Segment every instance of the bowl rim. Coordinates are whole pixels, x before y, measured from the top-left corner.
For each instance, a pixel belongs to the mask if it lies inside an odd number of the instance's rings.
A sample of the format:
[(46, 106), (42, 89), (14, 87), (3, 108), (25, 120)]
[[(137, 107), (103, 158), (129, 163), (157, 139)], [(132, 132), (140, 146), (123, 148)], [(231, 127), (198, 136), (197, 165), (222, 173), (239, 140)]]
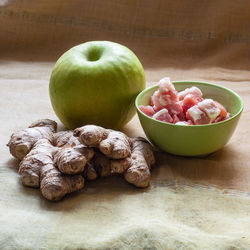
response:
[(182, 83), (192, 83), (196, 84), (198, 83), (204, 85), (211, 86), (222, 89), (223, 90), (229, 92), (233, 95), (239, 100), (240, 104), (240, 108), (237, 113), (233, 115), (233, 116), (226, 120), (214, 123), (198, 125), (188, 126), (189, 125), (174, 124), (161, 121), (154, 119), (149, 116), (146, 115), (139, 109), (138, 104), (139, 99), (146, 93), (153, 89), (158, 87), (158, 83), (157, 83), (152, 86), (145, 89), (138, 94), (135, 100), (135, 104), (137, 112), (138, 112), (143, 116), (155, 122), (157, 122), (161, 124), (166, 124), (170, 126), (184, 127), (189, 128), (199, 127), (214, 126), (225, 123), (229, 122), (239, 116), (243, 110), (244, 106), (243, 100), (242, 99), (237, 93), (230, 89), (221, 85), (215, 84), (215, 83), (199, 81), (185, 80), (181, 80), (179, 81), (173, 81), (171, 82), (175, 84)]

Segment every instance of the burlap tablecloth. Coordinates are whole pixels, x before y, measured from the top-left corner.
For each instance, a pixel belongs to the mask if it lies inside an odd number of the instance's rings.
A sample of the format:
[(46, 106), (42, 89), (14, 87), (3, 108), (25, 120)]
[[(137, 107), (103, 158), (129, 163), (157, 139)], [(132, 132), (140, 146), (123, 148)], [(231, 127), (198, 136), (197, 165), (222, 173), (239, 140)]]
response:
[[(0, 120), (1, 124), (0, 141), (0, 249), (250, 249), (250, 170), (249, 140), (250, 104), (250, 60), (250, 3), (244, 0), (196, 1), (110, 1), (54, 1), (42, 0), (36, 1), (24, 0), (14, 1), (0, 0)], [(66, 50), (74, 45), (91, 40), (109, 40), (121, 43), (131, 48), (141, 60), (146, 72), (147, 85), (149, 86), (165, 76), (170, 76), (172, 80), (201, 80), (215, 82), (230, 88), (238, 93), (244, 100), (244, 111), (236, 131), (229, 143), (221, 150), (204, 158), (193, 158), (179, 157), (160, 152), (156, 153), (157, 164), (152, 171), (151, 187), (140, 191), (129, 185), (120, 177), (111, 177), (88, 183), (82, 191), (68, 196), (62, 201), (55, 203), (46, 201), (40, 194), (39, 190), (22, 187), (18, 177), (17, 170), (18, 162), (11, 157), (6, 146), (11, 132), (25, 127), (36, 119), (45, 118), (55, 119), (63, 128), (51, 108), (48, 93), (48, 82), (52, 68), (57, 58)], [(130, 136), (144, 135), (137, 116), (122, 129)]]

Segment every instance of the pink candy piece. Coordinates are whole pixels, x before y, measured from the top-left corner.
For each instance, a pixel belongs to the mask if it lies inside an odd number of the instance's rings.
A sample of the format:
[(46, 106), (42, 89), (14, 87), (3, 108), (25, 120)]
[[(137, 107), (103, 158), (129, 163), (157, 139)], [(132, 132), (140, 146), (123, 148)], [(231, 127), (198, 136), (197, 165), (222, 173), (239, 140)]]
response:
[(163, 108), (165, 108), (172, 104), (177, 102), (178, 100), (178, 93), (175, 89), (169, 78), (164, 78), (160, 80), (159, 85), (159, 89), (156, 91), (154, 93), (152, 97), (152, 102), (154, 110), (158, 111), (159, 110)]
[(214, 101), (220, 110), (220, 114), (218, 115), (222, 118), (220, 119), (225, 119), (226, 117), (230, 117), (229, 113), (227, 111), (223, 105), (218, 102)]
[(207, 124), (222, 121), (229, 118), (229, 115), (225, 109), (220, 103), (216, 102), (211, 99), (204, 99), (204, 100), (200, 102), (196, 105), (187, 110), (186, 117), (192, 120), (196, 125), (201, 124)]
[(173, 118), (170, 115), (167, 109), (164, 108), (162, 109), (156, 113), (154, 114), (152, 118), (160, 121), (171, 123), (173, 122)]
[(183, 113), (183, 109), (181, 103), (177, 102), (176, 102), (174, 103), (173, 103), (167, 106), (166, 107), (171, 115), (176, 115), (174, 114), (178, 115), (182, 113)]
[(173, 120), (174, 125), (175, 124), (179, 122), (180, 122), (180, 121), (179, 117), (175, 114), (172, 116)]
[(220, 115), (212, 122), (215, 123), (220, 122), (226, 120), (230, 118), (230, 114), (228, 112), (226, 116), (227, 117), (220, 116)]
[(150, 105), (146, 106), (140, 105), (139, 108), (143, 113), (151, 117), (155, 114), (155, 112), (152, 106), (148, 106)]
[(187, 94), (181, 102), (182, 104), (183, 111), (185, 114), (187, 110), (193, 106), (197, 104), (198, 104), (198, 100), (191, 94)]
[(213, 122), (219, 115), (221, 111), (220, 110), (218, 106), (216, 104), (212, 99), (207, 99), (203, 100), (204, 101), (198, 103), (198, 107), (204, 112), (206, 113), (209, 118), (209, 123)]
[(196, 101), (201, 101), (202, 99), (202, 95), (203, 97), (201, 90), (199, 88), (195, 87), (190, 87), (192, 88), (188, 88), (178, 93), (178, 97), (180, 101), (184, 99), (186, 97), (184, 96), (191, 95), (196, 99), (198, 100)]
[(174, 124), (179, 125), (193, 125), (193, 124), (191, 120), (187, 120), (189, 121), (180, 121)]
[(207, 114), (198, 107), (198, 105), (196, 105), (192, 107), (186, 112), (186, 117), (187, 119), (192, 121), (195, 125), (208, 124), (210, 121), (210, 119)]
[(170, 78), (166, 77), (162, 79), (159, 82), (159, 89), (160, 93), (165, 94), (171, 95), (170, 96), (173, 101), (177, 101), (178, 97), (178, 93), (175, 88), (173, 84), (171, 83)]

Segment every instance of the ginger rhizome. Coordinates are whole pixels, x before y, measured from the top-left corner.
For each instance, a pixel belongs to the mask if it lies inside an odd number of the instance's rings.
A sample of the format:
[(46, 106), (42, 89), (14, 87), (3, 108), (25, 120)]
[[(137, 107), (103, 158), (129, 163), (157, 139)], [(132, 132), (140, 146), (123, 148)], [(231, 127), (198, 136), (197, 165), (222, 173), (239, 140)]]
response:
[(93, 175), (101, 177), (116, 173), (120, 174), (124, 174), (125, 179), (130, 183), (138, 187), (147, 187), (150, 182), (150, 168), (155, 162), (152, 147), (146, 140), (140, 137), (132, 138), (127, 137), (124, 133), (108, 129), (93, 125), (87, 125), (74, 130), (74, 135), (78, 137), (79, 141), (85, 145), (97, 148), (102, 154), (98, 153), (92, 160), (92, 166), (88, 166), (89, 171), (85, 171), (85, 177), (92, 176), (88, 179), (94, 179)]
[(39, 139), (34, 145), (32, 149), (23, 159), (20, 164), (19, 172), (23, 185), (33, 187), (40, 187), (43, 196), (49, 200), (59, 200), (68, 193), (70, 193), (82, 189), (84, 185), (84, 178), (80, 175), (76, 175), (72, 176), (61, 173), (55, 165), (53, 161), (53, 153), (57, 150), (48, 139)]
[(17, 132), (12, 134), (9, 143), (6, 145), (9, 146), (10, 152), (14, 157), (20, 160), (22, 160), (26, 154), (30, 151), (36, 141), (43, 138), (51, 139), (53, 137), (53, 133), (55, 132), (57, 128), (57, 124), (53, 121), (48, 119), (43, 119), (45, 120), (39, 120), (33, 123), (26, 129)]
[(64, 131), (54, 134), (54, 143), (59, 149), (54, 154), (54, 162), (57, 166), (60, 171), (65, 174), (75, 174), (82, 173), (86, 164), (94, 155), (94, 150), (82, 144), (73, 136), (73, 132), (71, 131)]
[(130, 138), (122, 132), (104, 128), (94, 125), (88, 125), (78, 128), (73, 131), (66, 131), (56, 132), (57, 123), (48, 119), (33, 122), (28, 128), (12, 134), (8, 144), (11, 154), (16, 158), (20, 160), (19, 171), (20, 178), (23, 185), (36, 188), (40, 188), (42, 195), (49, 200), (59, 200), (69, 193), (80, 190), (84, 187), (84, 179), (90, 180), (94, 180), (100, 177), (105, 177), (114, 174), (123, 174), (126, 181), (138, 187), (147, 187), (150, 182), (150, 170), (151, 166), (155, 161), (153, 151), (151, 145), (142, 137)]
[(79, 143), (73, 135), (72, 131), (67, 131), (55, 133), (57, 125), (54, 121), (46, 119), (34, 123), (26, 129), (17, 132), (12, 135), (8, 145), (10, 149), (10, 153), (15, 157), (21, 160), (19, 167), (19, 173), (22, 184), (26, 186), (38, 188), (40, 187), (40, 189), (44, 197), (50, 200), (58, 200), (68, 193), (70, 193), (82, 189), (84, 185), (84, 177), (78, 173), (83, 172), (85, 164), (93, 157), (94, 153), (93, 149), (87, 147)]
[(74, 130), (74, 135), (79, 137), (79, 141), (83, 144), (91, 147), (95, 147), (99, 149), (103, 154), (110, 158), (115, 159), (122, 159), (128, 157), (131, 153), (131, 148), (130, 139), (123, 133), (119, 131), (115, 131), (110, 129), (106, 129), (99, 126), (93, 125), (87, 125), (82, 127), (81, 127)]

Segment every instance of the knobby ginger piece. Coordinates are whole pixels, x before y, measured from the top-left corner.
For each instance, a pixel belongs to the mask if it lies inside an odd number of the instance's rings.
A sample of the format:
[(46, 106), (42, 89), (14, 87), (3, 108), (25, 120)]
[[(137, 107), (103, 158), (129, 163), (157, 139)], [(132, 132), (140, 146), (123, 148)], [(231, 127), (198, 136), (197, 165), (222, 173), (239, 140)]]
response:
[(106, 129), (99, 126), (93, 125), (88, 125), (81, 127), (74, 130), (74, 134), (79, 140), (82, 144), (92, 147), (96, 147), (97, 148), (105, 155), (110, 158), (115, 159), (122, 159), (128, 157), (131, 153), (130, 143), (130, 138), (128, 137), (123, 133), (122, 132), (109, 129)]
[(54, 135), (54, 139), (56, 147), (57, 146), (61, 146), (57, 150), (54, 155), (54, 161), (58, 168), (62, 173), (69, 174), (77, 174), (83, 172), (86, 164), (94, 155), (94, 150), (84, 145), (79, 142), (76, 137), (73, 136), (73, 132), (71, 131), (62, 131), (64, 132), (59, 132)]
[[(130, 157), (126, 162), (122, 162), (121, 166), (123, 166), (119, 169), (119, 173), (121, 173), (123, 167), (124, 172), (124, 176), (127, 182), (131, 183), (135, 186), (144, 188), (145, 187), (149, 186), (150, 182), (150, 175), (151, 177), (150, 171), (151, 167), (155, 162), (154, 154), (153, 153), (152, 146), (145, 139), (140, 137), (135, 137), (137, 138), (132, 138), (132, 152)], [(114, 162), (116, 161), (112, 161), (111, 168), (111, 172), (115, 172), (117, 168), (117, 163)], [(130, 166), (127, 168), (128, 164)]]
[(44, 120), (39, 120), (31, 124), (27, 129), (21, 130), (12, 134), (10, 139), (7, 145), (9, 148), (11, 154), (16, 158), (20, 160), (22, 160), (24, 157), (31, 149), (37, 140), (44, 138), (45, 138), (49, 139), (53, 137), (53, 133), (57, 130), (57, 126), (56, 122), (48, 119), (42, 119)]
[[(130, 183), (138, 187), (145, 187), (149, 186), (150, 180), (150, 168), (155, 162), (155, 160), (152, 148), (148, 141), (141, 137), (133, 138), (129, 138), (121, 132), (105, 129), (101, 127), (93, 125), (87, 125), (74, 130), (74, 135), (77, 136), (80, 142), (87, 145), (99, 148), (100, 152), (95, 154), (95, 155), (91, 161), (91, 165), (86, 168), (84, 176), (88, 179), (91, 180), (101, 177), (107, 176), (113, 173), (124, 174), (125, 179)], [(118, 147), (119, 151), (126, 150), (127, 154), (121, 153), (119, 159), (115, 153)], [(108, 145), (107, 150), (103, 150), (101, 145), (104, 141), (106, 145)]]
[(88, 180), (94, 180), (98, 178), (98, 175), (94, 165), (90, 162), (88, 162), (85, 167), (83, 174), (84, 177)]
[(111, 175), (111, 160), (106, 156), (97, 150), (95, 150), (95, 152), (94, 156), (90, 161), (85, 169), (84, 173), (84, 177), (88, 179), (89, 180), (93, 180), (98, 178), (99, 177), (105, 177)]
[(82, 173), (87, 162), (93, 157), (94, 153), (93, 149), (87, 147), (83, 145), (79, 145), (77, 146), (71, 147), (67, 147), (59, 148), (56, 152), (54, 156), (54, 161), (60, 171), (65, 174), (69, 174), (71, 175), (75, 174)]
[(131, 138), (132, 142), (132, 152), (130, 156), (123, 159), (111, 159), (102, 154), (97, 156), (96, 154), (90, 162), (91, 164), (85, 169), (84, 176), (89, 180), (93, 180), (99, 177), (104, 177), (108, 176), (112, 174), (123, 174), (126, 181), (134, 185), (134, 186), (144, 188), (149, 186), (151, 174), (150, 173), (151, 166), (155, 163), (155, 160), (153, 152), (152, 147), (144, 138), (136, 137), (138, 138)]
[(31, 187), (40, 188), (44, 197), (50, 200), (58, 200), (68, 193), (76, 191), (80, 189), (84, 186), (84, 179), (82, 175), (76, 175), (72, 176), (61, 173), (76, 174), (84, 171), (84, 168), (88, 160), (92, 158), (94, 153), (93, 149), (89, 148), (84, 145), (80, 144), (78, 140), (74, 137), (72, 131), (67, 131), (54, 133), (57, 126), (56, 122), (46, 119), (44, 120), (40, 120), (34, 123), (28, 128), (13, 134), (8, 144), (10, 151), (15, 158), (22, 159), (19, 168), (19, 174), (23, 185)]
[(33, 187), (39, 187), (44, 197), (49, 200), (60, 200), (64, 196), (69, 193), (82, 189), (84, 185), (84, 178), (80, 175), (71, 176), (69, 175), (65, 175), (58, 170), (55, 165), (53, 159), (53, 155), (56, 149), (51, 143), (48, 139), (41, 139), (36, 142), (34, 146), (20, 164), (19, 172), (23, 185)]

